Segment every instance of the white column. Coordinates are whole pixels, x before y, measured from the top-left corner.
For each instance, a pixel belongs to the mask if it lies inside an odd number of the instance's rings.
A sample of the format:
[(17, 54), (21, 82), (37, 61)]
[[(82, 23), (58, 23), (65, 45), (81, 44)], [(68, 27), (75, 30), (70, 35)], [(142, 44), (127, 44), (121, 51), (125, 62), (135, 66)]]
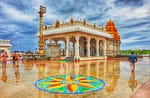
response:
[(107, 57), (106, 54), (107, 46), (106, 48), (107, 43), (105, 38), (104, 43), (104, 57), (106, 58)]
[(87, 40), (87, 56), (90, 57), (90, 39), (92, 38), (88, 37)]
[(121, 42), (117, 41), (117, 54), (115, 55), (119, 55), (120, 53), (120, 43)]
[(72, 51), (72, 55), (75, 56), (75, 42), (73, 42), (73, 46), (72, 44), (73, 48)]
[(70, 37), (66, 36), (66, 57), (70, 56), (69, 55), (69, 38)]
[(75, 43), (75, 60), (79, 60), (80, 56), (79, 55), (79, 35), (76, 35), (75, 38), (76, 42)]
[(114, 41), (112, 45), (113, 49), (112, 47), (113, 51), (112, 49), (113, 53), (113, 56), (115, 56), (114, 45)]
[(96, 43), (96, 56), (99, 56), (99, 40), (97, 38)]
[(116, 42), (114, 42), (114, 56), (116, 56)]

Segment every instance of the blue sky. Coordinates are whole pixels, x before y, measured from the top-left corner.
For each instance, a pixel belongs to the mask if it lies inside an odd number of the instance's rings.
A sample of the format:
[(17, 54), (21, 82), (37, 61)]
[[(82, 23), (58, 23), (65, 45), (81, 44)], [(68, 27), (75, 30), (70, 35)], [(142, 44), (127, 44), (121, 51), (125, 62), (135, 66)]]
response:
[(125, 50), (128, 49), (150, 49), (150, 0), (0, 0), (0, 39), (10, 39), (13, 46), (12, 45), (12, 50), (18, 50), (25, 51), (30, 50), (35, 51), (35, 48), (37, 48), (38, 40), (35, 36), (36, 34), (39, 30), (39, 17), (38, 13), (40, 4), (41, 5), (45, 5), (43, 6), (47, 7), (47, 12), (44, 16), (44, 24), (54, 24), (57, 19), (61, 21), (66, 21), (70, 20), (71, 17), (78, 20), (82, 19), (86, 19), (88, 22), (92, 23), (96, 23), (97, 25), (104, 26), (109, 19), (111, 18), (115, 23), (117, 27), (121, 37), (121, 49)]

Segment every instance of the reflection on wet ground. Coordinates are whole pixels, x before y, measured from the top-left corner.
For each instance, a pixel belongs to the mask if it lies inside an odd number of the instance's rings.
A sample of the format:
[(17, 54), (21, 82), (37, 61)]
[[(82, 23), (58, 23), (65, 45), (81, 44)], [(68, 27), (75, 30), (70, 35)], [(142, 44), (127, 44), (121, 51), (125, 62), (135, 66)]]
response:
[[(124, 60), (100, 60), (94, 61), (72, 62), (68, 62), (46, 61), (21, 61), (15, 62), (13, 65), (13, 62), (7, 62), (7, 65), (2, 67), (2, 65), (0, 65), (0, 78), (1, 76), (0, 87), (1, 91), (0, 92), (0, 98), (130, 98), (131, 95), (145, 82), (150, 79), (150, 58), (144, 57), (146, 58), (140, 58), (138, 62), (136, 63), (136, 67), (135, 72), (130, 71), (130, 66), (128, 61)], [(73, 74), (78, 75), (91, 76), (104, 80), (106, 83), (106, 87), (102, 90), (96, 91), (98, 92), (93, 92), (89, 94), (75, 95), (55, 94), (44, 92), (35, 88), (34, 84), (37, 80), (48, 76), (65, 75), (67, 74)]]

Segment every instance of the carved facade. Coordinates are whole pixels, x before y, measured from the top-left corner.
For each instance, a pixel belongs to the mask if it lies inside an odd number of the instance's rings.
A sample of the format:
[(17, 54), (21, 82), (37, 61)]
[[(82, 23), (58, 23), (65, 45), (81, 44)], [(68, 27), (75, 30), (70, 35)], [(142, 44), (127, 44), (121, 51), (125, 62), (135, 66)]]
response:
[[(120, 43), (121, 43), (119, 34), (114, 22), (111, 19), (107, 22), (105, 27), (101, 27), (96, 25), (97, 24), (90, 24), (85, 20), (81, 21), (83, 20), (77, 21), (79, 20), (74, 20), (71, 18), (69, 22), (63, 23), (65, 22), (61, 23), (57, 19), (56, 24), (43, 26), (43, 38), (46, 43), (47, 40), (50, 44), (51, 41), (53, 41), (56, 43), (60, 41), (62, 41), (59, 43), (64, 43), (59, 47), (61, 47), (61, 51), (62, 51), (65, 53), (65, 57), (74, 57), (75, 60), (80, 60), (97, 59), (102, 58), (113, 57), (119, 55), (120, 47)], [(36, 35), (39, 36), (39, 34)], [(61, 54), (63, 53), (59, 53)]]

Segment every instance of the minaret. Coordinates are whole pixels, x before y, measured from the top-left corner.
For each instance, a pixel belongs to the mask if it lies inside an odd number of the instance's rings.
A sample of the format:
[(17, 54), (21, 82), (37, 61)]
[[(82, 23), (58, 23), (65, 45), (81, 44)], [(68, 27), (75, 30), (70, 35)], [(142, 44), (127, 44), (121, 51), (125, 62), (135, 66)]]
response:
[(46, 13), (46, 7), (42, 6), (40, 6), (39, 16), (40, 18), (40, 30), (39, 39), (38, 46), (39, 46), (38, 50), (38, 54), (45, 54), (45, 47), (44, 49), (45, 45), (44, 47), (45, 43), (44, 45), (43, 34), (43, 14)]

